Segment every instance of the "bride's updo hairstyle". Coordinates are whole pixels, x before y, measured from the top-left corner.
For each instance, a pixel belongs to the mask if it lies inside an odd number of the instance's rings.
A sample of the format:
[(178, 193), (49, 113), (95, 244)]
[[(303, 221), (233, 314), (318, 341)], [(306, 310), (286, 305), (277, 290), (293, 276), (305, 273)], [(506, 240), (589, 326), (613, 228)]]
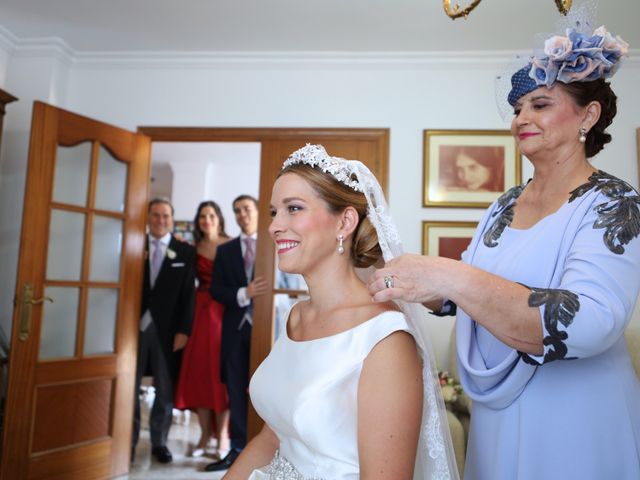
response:
[(339, 181), (332, 175), (310, 165), (302, 163), (298, 163), (287, 166), (280, 171), (277, 178), (289, 173), (295, 174), (306, 180), (312, 187), (317, 194), (327, 205), (331, 213), (338, 214), (344, 211), (347, 207), (351, 206), (357, 211), (359, 219), (358, 225), (353, 234), (350, 254), (355, 268), (366, 268), (373, 265), (383, 257), (376, 231), (367, 216), (367, 201), (363, 193), (355, 190)]

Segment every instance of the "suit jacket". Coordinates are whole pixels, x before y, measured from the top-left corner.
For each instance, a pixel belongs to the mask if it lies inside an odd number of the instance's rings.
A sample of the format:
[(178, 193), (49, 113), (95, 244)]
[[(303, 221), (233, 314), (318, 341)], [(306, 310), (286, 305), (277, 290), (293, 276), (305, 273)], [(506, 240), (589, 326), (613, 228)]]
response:
[(223, 317), (221, 355), (221, 362), (225, 362), (229, 347), (234, 344), (237, 337), (240, 333), (238, 329), (248, 307), (241, 307), (237, 301), (237, 292), (242, 287), (247, 287), (248, 281), (244, 267), (240, 237), (234, 239), (219, 246), (217, 252), (213, 267), (212, 284), (210, 291), (212, 297), (225, 306)]
[(145, 267), (141, 311), (141, 317), (148, 308), (160, 339), (163, 353), (175, 380), (179, 371), (181, 352), (172, 352), (175, 334), (180, 333), (190, 336), (195, 306), (195, 267), (196, 251), (194, 247), (185, 242), (179, 241), (172, 236), (167, 249), (175, 252), (175, 258), (169, 258), (169, 254), (165, 256), (153, 288), (150, 284), (150, 260), (145, 261)]

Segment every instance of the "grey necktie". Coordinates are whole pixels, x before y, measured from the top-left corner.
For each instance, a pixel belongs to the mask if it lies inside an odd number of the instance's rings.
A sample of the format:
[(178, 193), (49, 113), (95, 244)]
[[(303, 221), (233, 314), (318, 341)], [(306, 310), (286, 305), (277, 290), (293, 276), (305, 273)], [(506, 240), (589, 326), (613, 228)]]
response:
[[(244, 265), (247, 279), (250, 283), (252, 277), (255, 260), (255, 239), (246, 236), (243, 240), (245, 245), (244, 260)], [(252, 314), (253, 306), (251, 301), (246, 309), (244, 317), (241, 323), (239, 328), (241, 328), (245, 321), (252, 325)]]
[(244, 259), (244, 265), (245, 271), (249, 280), (251, 279), (253, 269), (255, 260), (255, 240), (249, 236), (244, 239), (245, 248)]
[[(164, 257), (160, 240), (155, 239), (151, 242), (154, 246), (154, 250), (151, 258), (150, 267), (150, 284), (152, 289), (157, 278), (159, 272), (161, 268)], [(144, 331), (148, 328), (152, 321), (150, 312), (147, 308), (142, 317), (140, 323), (140, 331)]]
[(154, 247), (154, 251), (152, 257), (150, 266), (151, 270), (150, 272), (151, 274), (150, 281), (151, 279), (151, 286), (153, 287), (157, 278), (159, 272), (161, 268), (164, 257), (162, 249), (162, 245), (161, 241), (156, 239), (152, 241)]

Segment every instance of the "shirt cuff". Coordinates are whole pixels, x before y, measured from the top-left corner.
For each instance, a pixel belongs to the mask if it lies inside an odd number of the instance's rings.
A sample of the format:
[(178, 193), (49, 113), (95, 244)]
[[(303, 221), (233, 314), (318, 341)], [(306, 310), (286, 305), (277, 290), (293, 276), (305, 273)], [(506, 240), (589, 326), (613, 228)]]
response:
[(441, 309), (438, 311), (431, 311), (430, 313), (436, 316), (452, 316), (456, 314), (457, 309), (457, 305), (453, 302), (449, 300), (444, 300)]
[(242, 287), (238, 289), (237, 294), (237, 302), (239, 306), (240, 307), (244, 307), (248, 306), (251, 302), (251, 300), (247, 295), (247, 287)]

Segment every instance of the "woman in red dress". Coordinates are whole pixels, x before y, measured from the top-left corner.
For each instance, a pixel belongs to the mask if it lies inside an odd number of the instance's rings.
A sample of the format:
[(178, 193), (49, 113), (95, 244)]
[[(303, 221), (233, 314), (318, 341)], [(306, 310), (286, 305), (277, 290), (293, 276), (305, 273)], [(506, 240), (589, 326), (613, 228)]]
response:
[[(203, 454), (212, 436), (218, 439), (218, 453), (229, 449), (228, 425), (229, 419), (229, 407), (226, 387), (220, 380), (220, 358), (223, 305), (212, 299), (209, 293), (212, 279), (213, 264), (218, 246), (230, 239), (224, 229), (224, 219), (218, 204), (212, 201), (206, 201), (199, 204), (194, 221), (195, 226), (194, 235), (197, 252), (197, 261), (196, 270), (198, 282), (195, 313), (191, 335), (183, 353), (182, 365), (176, 391), (175, 408), (196, 410), (201, 430), (201, 437), (191, 455), (198, 456)], [(212, 432), (214, 424), (216, 432)]]

